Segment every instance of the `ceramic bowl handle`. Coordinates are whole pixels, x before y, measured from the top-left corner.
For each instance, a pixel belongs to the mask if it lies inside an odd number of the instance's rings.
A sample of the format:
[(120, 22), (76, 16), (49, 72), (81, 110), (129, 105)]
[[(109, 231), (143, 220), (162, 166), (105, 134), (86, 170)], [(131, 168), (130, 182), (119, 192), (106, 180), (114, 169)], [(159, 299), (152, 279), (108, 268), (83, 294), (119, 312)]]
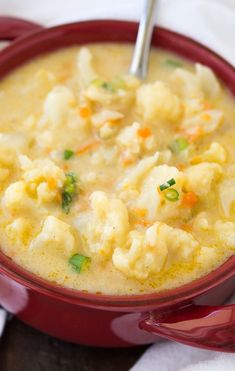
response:
[(33, 32), (42, 29), (43, 27), (35, 23), (21, 19), (17, 18), (10, 17), (0, 16), (0, 41), (11, 41), (15, 39), (23, 36), (31, 32)]
[(231, 352), (235, 352), (235, 305), (219, 306), (203, 306), (189, 305), (183, 309), (167, 312), (163, 314), (155, 311), (145, 314), (139, 324), (140, 328), (147, 331), (162, 337), (189, 345), (202, 348), (218, 351)]

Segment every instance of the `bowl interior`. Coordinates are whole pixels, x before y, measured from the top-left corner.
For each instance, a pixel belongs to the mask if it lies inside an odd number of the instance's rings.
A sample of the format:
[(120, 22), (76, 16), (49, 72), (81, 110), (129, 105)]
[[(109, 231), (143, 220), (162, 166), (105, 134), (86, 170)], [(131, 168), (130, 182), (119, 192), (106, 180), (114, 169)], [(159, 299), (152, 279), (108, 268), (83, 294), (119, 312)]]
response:
[[(199, 295), (235, 275), (235, 255), (217, 269), (209, 274), (179, 288), (154, 294), (150, 294), (118, 296), (90, 294), (70, 289), (63, 288), (54, 285), (26, 271), (17, 265), (0, 252), (0, 269), (2, 273), (15, 281), (27, 287), (41, 292), (49, 296), (77, 304), (82, 304), (88, 306), (111, 307), (115, 309), (135, 307), (164, 306), (182, 301), (182, 299), (187, 300), (194, 296)], [(42, 30), (25, 36), (12, 43), (9, 47), (0, 52), (0, 79), (15, 68), (29, 60), (39, 55), (68, 46), (99, 42), (118, 42), (131, 43), (135, 42), (138, 27), (137, 23), (133, 22), (106, 20), (108, 21), (90, 21), (64, 25)], [(174, 52), (195, 62), (196, 61), (212, 68), (217, 75), (235, 96), (235, 69), (220, 57), (205, 47), (184, 36), (159, 27), (154, 30), (152, 42), (152, 46), (159, 47)]]

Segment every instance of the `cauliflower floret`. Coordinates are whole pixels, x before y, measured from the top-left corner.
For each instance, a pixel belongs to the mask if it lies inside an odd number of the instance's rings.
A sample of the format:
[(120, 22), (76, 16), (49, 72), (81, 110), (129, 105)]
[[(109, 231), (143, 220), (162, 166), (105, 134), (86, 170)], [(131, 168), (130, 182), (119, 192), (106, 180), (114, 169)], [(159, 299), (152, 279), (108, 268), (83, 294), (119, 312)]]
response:
[[(75, 99), (71, 91), (66, 87), (61, 85), (57, 85), (48, 94), (44, 103), (44, 108), (43, 119), (41, 120), (41, 124), (48, 122), (55, 128), (66, 123), (66, 125), (70, 122), (73, 115), (74, 108), (76, 105)], [(79, 117), (77, 113), (77, 119)]]
[(45, 254), (53, 252), (59, 253), (67, 258), (76, 252), (75, 243), (75, 239), (71, 229), (70, 225), (53, 216), (48, 216), (44, 221), (43, 226), (41, 231), (31, 242), (29, 246), (31, 251), (37, 250), (45, 252)]
[(226, 217), (229, 217), (231, 213), (235, 211), (235, 177), (231, 177), (222, 181), (219, 186), (219, 195), (222, 208), (223, 212)]
[(230, 217), (231, 213), (235, 211), (235, 165), (232, 165), (227, 168), (224, 179), (223, 180), (219, 185), (219, 193), (220, 201), (223, 213), (224, 213), (225, 217)]
[(213, 109), (209, 110), (205, 110), (202, 112), (198, 114), (191, 117), (186, 117), (181, 126), (181, 129), (185, 131), (187, 134), (192, 135), (198, 134), (198, 133), (202, 135), (208, 134), (214, 131), (219, 127), (223, 120), (224, 115), (222, 111)]
[(179, 229), (174, 228), (162, 223), (157, 222), (144, 232), (131, 231), (129, 235), (129, 239), (125, 248), (117, 247), (114, 251), (113, 258), (112, 258), (114, 266), (128, 277), (133, 277), (139, 279), (145, 279), (164, 269), (168, 269), (173, 264), (179, 262), (186, 262), (191, 259), (198, 244), (192, 235)]
[(6, 234), (9, 239), (13, 242), (18, 244), (19, 241), (25, 245), (27, 244), (30, 237), (31, 229), (31, 225), (29, 221), (25, 218), (20, 217), (16, 219), (11, 223), (6, 226)]
[(218, 220), (215, 225), (215, 229), (216, 233), (222, 244), (223, 244), (227, 247), (233, 249), (235, 249), (235, 223), (231, 222), (225, 222)]
[(0, 133), (0, 168), (8, 168), (13, 167), (16, 161), (16, 156), (20, 153), (26, 151), (28, 148), (28, 142), (24, 134), (18, 133), (10, 133), (8, 134), (4, 133)]
[(184, 101), (184, 117), (191, 117), (196, 115), (197, 114), (202, 112), (204, 108), (204, 106), (201, 100), (200, 99), (192, 98), (185, 98)]
[(210, 230), (212, 226), (209, 217), (208, 213), (204, 212), (201, 212), (194, 218), (193, 223), (193, 227), (194, 231), (199, 232), (204, 231), (208, 231)]
[(203, 99), (204, 97), (203, 93), (201, 89), (201, 85), (199, 80), (198, 77), (193, 74), (193, 73), (181, 68), (177, 68), (174, 72), (171, 77), (172, 83), (174, 83), (174, 86), (178, 88), (178, 92), (182, 97), (187, 98), (185, 99), (192, 98)]
[(148, 137), (144, 138), (139, 135), (139, 131), (141, 130), (141, 126), (138, 122), (134, 122), (133, 124), (122, 129), (117, 137), (117, 142), (124, 152), (124, 154), (126, 158), (140, 154), (143, 150), (149, 150), (153, 149), (154, 143), (154, 137), (151, 133), (151, 131)]
[(123, 245), (125, 242), (127, 234), (129, 230), (129, 226), (128, 213), (125, 205), (120, 199), (114, 198), (108, 198), (105, 192), (97, 191), (92, 193), (90, 198), (92, 211), (91, 220), (88, 226), (87, 236), (88, 246), (91, 253), (96, 254), (101, 257), (109, 257), (112, 253), (113, 249), (118, 245)]
[(198, 63), (195, 66), (195, 73), (186, 70), (178, 67), (172, 75), (172, 80), (175, 84), (175, 85), (179, 87), (179, 91), (183, 97), (187, 98), (191, 97), (192, 98), (196, 98), (200, 100), (206, 98), (213, 98), (218, 96), (220, 92), (220, 86), (218, 82), (216, 77), (211, 69)]
[(107, 122), (112, 121), (118, 121), (120, 120), (125, 116), (121, 113), (116, 111), (110, 110), (103, 110), (93, 115), (92, 116), (91, 121), (94, 127), (100, 128), (101, 126)]
[(179, 99), (163, 82), (158, 81), (152, 84), (144, 84), (137, 90), (136, 101), (137, 107), (142, 115), (147, 120), (164, 119), (172, 121), (176, 121), (181, 116), (182, 112), (182, 105)]
[(26, 183), (23, 181), (20, 181), (10, 184), (6, 190), (2, 199), (2, 205), (3, 209), (5, 209), (10, 212), (13, 213), (17, 212), (21, 210), (27, 211), (29, 207), (33, 206), (32, 205), (32, 202), (29, 197), (26, 190)]
[(122, 180), (119, 185), (120, 190), (127, 189), (133, 189), (138, 187), (138, 185), (142, 179), (154, 166), (157, 162), (159, 157), (159, 153), (157, 152), (152, 156), (146, 157), (141, 160), (136, 166), (129, 170)]
[(198, 63), (196, 63), (195, 67), (196, 71), (196, 75), (199, 80), (201, 87), (202, 90), (206, 96), (206, 97), (211, 98), (217, 97), (220, 93), (220, 86), (218, 81), (213, 71), (209, 68), (205, 66)]
[(91, 81), (97, 78), (97, 74), (94, 69), (92, 65), (92, 61), (93, 57), (89, 49), (85, 47), (82, 47), (78, 53), (77, 64), (78, 71), (81, 84), (82, 87), (85, 87), (89, 85)]
[(211, 267), (211, 262), (216, 261), (217, 251), (215, 248), (211, 247), (202, 246), (199, 253), (197, 257), (197, 261), (200, 265), (201, 263), (203, 267), (207, 267), (205, 266)]
[(145, 177), (139, 189), (139, 196), (134, 200), (129, 203), (131, 208), (144, 209), (146, 210), (145, 220), (151, 222), (156, 220), (156, 218), (160, 219), (160, 220), (178, 215), (178, 211), (177, 202), (166, 202), (165, 198), (162, 196), (158, 190), (158, 187), (162, 184), (173, 178), (175, 179), (176, 183), (173, 187), (180, 193), (183, 185), (184, 179), (183, 173), (179, 171), (176, 167), (165, 165), (161, 165), (153, 168)]
[(107, 139), (111, 137), (116, 134), (121, 119), (122, 120), (124, 116), (121, 112), (110, 110), (103, 110), (99, 112), (93, 115), (92, 114), (91, 120), (92, 124), (95, 128), (99, 128), (99, 134), (102, 139)]
[(206, 196), (210, 192), (213, 182), (217, 181), (222, 174), (222, 170), (220, 164), (212, 163), (205, 162), (200, 164), (191, 166), (187, 168), (184, 172), (185, 176), (185, 187), (187, 191), (192, 191), (199, 196), (202, 197)]
[(220, 144), (216, 142), (212, 142), (210, 146), (205, 152), (200, 155), (193, 158), (192, 157), (191, 163), (196, 164), (196, 163), (205, 162), (212, 162), (222, 164), (226, 162), (227, 155), (225, 150), (223, 146)]
[(45, 159), (37, 159), (33, 161), (26, 156), (22, 154), (19, 158), (21, 168), (24, 172), (22, 176), (23, 179), (27, 185), (27, 190), (31, 193), (36, 193), (39, 201), (44, 202), (50, 202), (56, 197), (58, 193), (58, 189), (62, 188), (65, 180), (65, 176), (64, 171), (54, 164), (51, 160)]

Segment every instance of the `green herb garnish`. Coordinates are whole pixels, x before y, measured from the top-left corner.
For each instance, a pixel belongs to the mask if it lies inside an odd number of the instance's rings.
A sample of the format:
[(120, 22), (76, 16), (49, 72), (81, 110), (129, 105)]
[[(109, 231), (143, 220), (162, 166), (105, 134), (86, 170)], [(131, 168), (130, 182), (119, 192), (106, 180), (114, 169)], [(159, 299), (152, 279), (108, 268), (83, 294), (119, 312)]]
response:
[(176, 184), (176, 182), (174, 178), (171, 179), (164, 183), (159, 186), (160, 191), (162, 191), (170, 187), (175, 184)]
[(176, 68), (179, 67), (183, 67), (183, 65), (180, 61), (168, 59), (164, 61), (166, 62), (165, 63), (167, 66)]
[(68, 214), (71, 208), (71, 205), (76, 194), (77, 186), (77, 176), (73, 173), (68, 173), (67, 175), (66, 173), (66, 178), (62, 192), (62, 208), (66, 214)]
[(178, 191), (172, 188), (168, 189), (164, 192), (164, 197), (169, 201), (174, 202), (179, 200), (179, 195)]
[(68, 160), (74, 155), (74, 151), (67, 149), (68, 150), (64, 150), (63, 156), (64, 160)]
[(124, 80), (118, 77), (114, 77), (111, 81), (112, 82), (108, 82), (99, 78), (94, 79), (91, 83), (96, 86), (105, 90), (111, 93), (113, 93), (117, 91), (119, 89), (125, 89), (126, 85)]
[(115, 90), (112, 84), (99, 78), (96, 78), (96, 79), (92, 81), (92, 84), (107, 91), (111, 93), (113, 93)]
[(80, 254), (75, 254), (69, 259), (69, 263), (72, 267), (77, 273), (81, 273), (90, 263), (91, 262), (91, 258)]
[(188, 147), (189, 143), (184, 137), (180, 137), (176, 139), (175, 139), (170, 146), (171, 151), (174, 153), (179, 153), (183, 151)]

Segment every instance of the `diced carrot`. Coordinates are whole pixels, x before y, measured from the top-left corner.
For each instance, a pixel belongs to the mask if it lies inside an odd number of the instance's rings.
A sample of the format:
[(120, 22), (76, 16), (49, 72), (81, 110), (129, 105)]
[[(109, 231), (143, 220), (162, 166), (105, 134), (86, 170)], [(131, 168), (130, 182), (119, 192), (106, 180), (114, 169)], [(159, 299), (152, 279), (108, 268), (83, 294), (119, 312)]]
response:
[(135, 224), (138, 224), (145, 227), (149, 227), (154, 223), (149, 222), (145, 220), (139, 220), (135, 222), (137, 223)]
[(52, 177), (47, 180), (47, 181), (49, 188), (54, 189), (56, 188), (57, 184), (54, 178), (52, 178)]
[(131, 211), (133, 211), (133, 213), (139, 217), (145, 217), (147, 212), (147, 209), (143, 208), (135, 208)]
[(122, 153), (121, 156), (120, 160), (123, 166), (128, 166), (134, 163), (135, 162), (135, 158), (134, 157), (130, 157), (128, 156), (124, 153)]
[(192, 143), (196, 141), (201, 137), (204, 135), (204, 131), (203, 128), (199, 127), (197, 127), (195, 131), (195, 133), (189, 133), (185, 132), (185, 136), (187, 137), (188, 141)]
[(143, 138), (145, 139), (152, 135), (152, 131), (147, 127), (143, 128), (142, 128), (138, 130), (138, 135)]
[(85, 107), (84, 105), (84, 107), (80, 107), (79, 112), (80, 116), (83, 118), (87, 118), (91, 116), (91, 111), (89, 107)]
[(205, 113), (202, 115), (202, 119), (207, 122), (211, 121), (211, 115), (207, 113)]
[(86, 145), (85, 145), (79, 149), (78, 149), (76, 153), (77, 155), (81, 155), (93, 149), (99, 145), (101, 143), (97, 140), (96, 140), (92, 142)]
[(63, 166), (63, 170), (66, 171), (69, 169), (69, 165), (68, 164), (64, 164)]
[(187, 192), (189, 193), (185, 193), (182, 199), (181, 204), (181, 205), (186, 207), (193, 208), (197, 202), (198, 200), (198, 198), (194, 192)]
[(179, 171), (183, 171), (186, 167), (186, 165), (184, 164), (179, 164), (176, 166)]

